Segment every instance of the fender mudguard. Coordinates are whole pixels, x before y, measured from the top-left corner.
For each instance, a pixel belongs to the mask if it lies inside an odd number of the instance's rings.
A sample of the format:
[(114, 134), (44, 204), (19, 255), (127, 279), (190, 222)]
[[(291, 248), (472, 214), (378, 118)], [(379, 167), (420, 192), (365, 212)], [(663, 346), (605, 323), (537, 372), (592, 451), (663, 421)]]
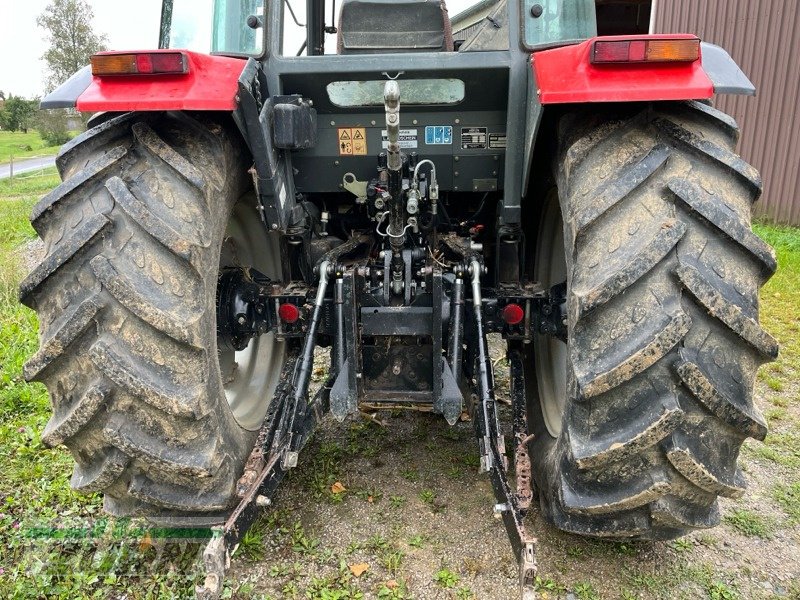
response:
[(181, 75), (163, 75), (93, 76), (88, 66), (79, 71), (66, 82), (42, 100), (41, 109), (74, 108), (83, 112), (113, 111), (117, 112), (140, 111), (187, 110), (234, 111), (237, 107), (238, 80), (246, 64), (246, 59), (210, 55), (182, 50), (187, 57), (188, 73)]
[[(755, 89), (753, 85), (725, 50), (712, 44), (701, 43), (701, 60), (687, 63), (648, 63), (597, 65), (590, 61), (590, 52), (596, 39), (631, 39), (624, 36), (591, 39), (579, 44), (535, 52), (531, 60), (539, 102), (544, 104), (663, 101), (710, 99), (716, 93), (755, 95)], [(635, 36), (639, 39), (646, 37), (653, 39), (695, 37), (683, 35), (669, 35)]]

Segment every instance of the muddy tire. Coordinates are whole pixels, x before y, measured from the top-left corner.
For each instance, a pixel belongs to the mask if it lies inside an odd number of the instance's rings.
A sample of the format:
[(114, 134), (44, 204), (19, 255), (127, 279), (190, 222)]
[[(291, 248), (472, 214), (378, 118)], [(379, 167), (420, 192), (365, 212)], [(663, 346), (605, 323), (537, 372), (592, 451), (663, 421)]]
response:
[[(221, 370), (216, 337), (216, 291), (218, 274), (232, 223), (257, 223), (247, 230), (263, 254), (251, 253), (242, 259), (273, 276), (280, 259), (271, 256), (269, 239), (258, 221), (241, 146), (228, 126), (185, 113), (127, 114), (102, 123), (65, 146), (56, 162), (64, 182), (35, 206), (30, 220), (45, 244), (46, 256), (20, 286), (20, 300), (37, 311), (40, 323), (40, 349), (25, 366), (25, 378), (46, 383), (54, 412), (41, 438), (47, 446), (66, 445), (76, 461), (71, 487), (82, 492), (104, 492), (106, 510), (115, 515), (142, 515), (161, 522), (194, 524), (219, 522), (236, 500), (235, 485), (257, 434), (256, 413), (267, 408), (250, 406), (252, 414), (238, 413)], [(268, 339), (257, 354), (264, 377), (279, 370), (285, 353), (279, 343)], [(273, 389), (277, 380), (262, 385), (261, 393)]]
[[(739, 131), (733, 119), (703, 103), (671, 104), (618, 107), (569, 113), (560, 120), (556, 192), (541, 219), (536, 275), (551, 286), (567, 280), (566, 317), (569, 341), (560, 350), (539, 338), (528, 351), (526, 382), (530, 419), (536, 438), (530, 449), (544, 517), (563, 531), (598, 537), (665, 539), (719, 523), (718, 496), (741, 497), (746, 483), (737, 463), (740, 447), (747, 436), (763, 440), (768, 429), (752, 398), (757, 367), (778, 355), (777, 342), (758, 325), (758, 290), (777, 268), (773, 251), (751, 231), (751, 206), (762, 190), (759, 173), (734, 153)], [(552, 233), (563, 219), (563, 235)]]

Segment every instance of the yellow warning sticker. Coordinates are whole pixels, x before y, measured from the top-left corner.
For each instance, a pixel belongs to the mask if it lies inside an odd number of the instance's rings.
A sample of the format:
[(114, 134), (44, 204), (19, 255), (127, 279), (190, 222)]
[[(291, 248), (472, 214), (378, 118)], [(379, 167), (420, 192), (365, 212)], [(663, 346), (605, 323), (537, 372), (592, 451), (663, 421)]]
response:
[(340, 155), (367, 155), (367, 150), (366, 133), (365, 128), (338, 128), (338, 143)]

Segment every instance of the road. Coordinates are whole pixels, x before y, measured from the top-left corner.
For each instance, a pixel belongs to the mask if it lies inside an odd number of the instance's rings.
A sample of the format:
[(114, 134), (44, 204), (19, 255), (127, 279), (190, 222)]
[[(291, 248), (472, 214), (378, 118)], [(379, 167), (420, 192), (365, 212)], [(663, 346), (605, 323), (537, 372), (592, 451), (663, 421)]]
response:
[[(55, 156), (47, 156), (28, 159), (15, 160), (14, 165), (14, 175), (17, 175), (50, 167), (55, 165)], [(7, 162), (3, 164), (0, 164), (0, 180), (10, 176), (10, 166)]]

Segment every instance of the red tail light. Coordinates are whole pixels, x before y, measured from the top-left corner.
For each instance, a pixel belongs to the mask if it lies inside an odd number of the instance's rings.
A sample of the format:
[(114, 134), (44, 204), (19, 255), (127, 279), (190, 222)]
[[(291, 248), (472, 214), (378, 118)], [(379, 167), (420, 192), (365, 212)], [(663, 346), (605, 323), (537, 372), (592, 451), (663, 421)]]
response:
[(592, 47), (591, 61), (596, 64), (611, 63), (644, 63), (667, 62), (694, 62), (700, 59), (700, 38), (650, 39), (613, 40), (597, 40)]
[(181, 52), (164, 52), (118, 53), (111, 52), (96, 54), (91, 57), (92, 74), (96, 76), (139, 75), (185, 74), (189, 72), (189, 65), (187, 56)]
[(293, 304), (288, 303), (284, 303), (279, 306), (278, 311), (279, 318), (284, 322), (288, 324), (292, 324), (298, 321), (300, 317), (300, 312), (297, 306)]
[(524, 318), (525, 314), (523, 309), (519, 304), (512, 303), (505, 306), (502, 311), (502, 318), (508, 325), (513, 326), (518, 325)]

